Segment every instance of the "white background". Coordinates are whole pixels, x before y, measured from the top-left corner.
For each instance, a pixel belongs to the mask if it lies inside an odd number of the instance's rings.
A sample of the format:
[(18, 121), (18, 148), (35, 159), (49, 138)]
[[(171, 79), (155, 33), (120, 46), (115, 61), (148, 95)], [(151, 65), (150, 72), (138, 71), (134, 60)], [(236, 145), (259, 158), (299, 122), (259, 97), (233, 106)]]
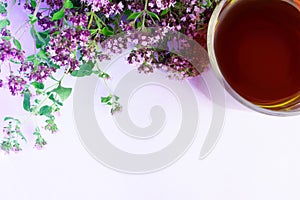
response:
[[(181, 200), (185, 199), (192, 200), (264, 200), (268, 199), (277, 200), (300, 200), (300, 130), (299, 117), (290, 117), (284, 118), (267, 116), (250, 111), (240, 105), (227, 95), (226, 119), (222, 132), (222, 137), (213, 152), (204, 160), (198, 160), (201, 147), (210, 123), (211, 111), (211, 104), (209, 98), (201, 90), (203, 83), (199, 77), (189, 82), (198, 99), (199, 113), (199, 131), (197, 137), (191, 147), (181, 159), (171, 166), (161, 171), (152, 174), (138, 175), (123, 174), (112, 170), (99, 163), (90, 156), (83, 147), (77, 134), (72, 111), (72, 98), (68, 99), (58, 119), (60, 131), (57, 135), (46, 134), (48, 145), (44, 150), (40, 151), (33, 149), (34, 139), (30, 132), (34, 127), (34, 123), (30, 121), (23, 129), (30, 141), (24, 147), (20, 154), (0, 155), (0, 199), (18, 200), (16, 199), (31, 200), (43, 199), (48, 200), (77, 199), (100, 200), (98, 199), (113, 200)], [(174, 98), (167, 92), (159, 91), (159, 97), (152, 87), (148, 87), (136, 94), (132, 101), (131, 112), (132, 120), (142, 126), (149, 123), (149, 104), (160, 102), (163, 106), (169, 104), (173, 106), (166, 108), (166, 113), (172, 116), (177, 116), (179, 112)], [(121, 148), (137, 153), (153, 151), (162, 147), (176, 136), (176, 132), (169, 131), (176, 127), (181, 118), (171, 117), (167, 122), (172, 129), (165, 130), (162, 136), (151, 147), (151, 141), (148, 141), (148, 145), (138, 144), (132, 145), (132, 138), (127, 138), (105, 132), (110, 141)], [(0, 112), (1, 120), (4, 116), (22, 114), (20, 99), (11, 97), (7, 91), (0, 90), (1, 101)], [(111, 120), (104, 129), (113, 128), (113, 121), (109, 114), (109, 108), (95, 104), (98, 120), (105, 117), (107, 121)], [(74, 81), (68, 79), (66, 85), (74, 86)], [(101, 84), (99, 94), (95, 94), (96, 99), (102, 95)], [(111, 74), (117, 76), (117, 71), (112, 69)], [(124, 64), (122, 72), (130, 68)], [(12, 16), (17, 21), (19, 14)], [(23, 40), (27, 40), (28, 34)], [(112, 85), (116, 84), (112, 81)]]

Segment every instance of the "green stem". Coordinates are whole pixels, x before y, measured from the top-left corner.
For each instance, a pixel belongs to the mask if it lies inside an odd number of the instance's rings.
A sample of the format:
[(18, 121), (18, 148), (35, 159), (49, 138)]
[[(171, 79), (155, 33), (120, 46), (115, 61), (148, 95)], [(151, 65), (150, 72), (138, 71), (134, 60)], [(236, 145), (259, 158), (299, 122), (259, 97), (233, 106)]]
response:
[(26, 20), (22, 25), (20, 25), (13, 35), (16, 36), (21, 29), (30, 22), (30, 20)]
[(148, 10), (147, 11), (148, 4), (148, 0), (145, 0), (145, 4), (142, 18), (142, 30), (145, 29), (145, 23), (146, 17)]
[(118, 16), (116, 23), (116, 25), (114, 29), (114, 33), (118, 33), (116, 32), (120, 29), (119, 24), (121, 20), (121, 16), (122, 18), (121, 14), (120, 16)]
[(103, 25), (103, 26), (107, 26), (100, 17), (95, 14), (94, 16), (96, 20), (97, 21)]
[(71, 66), (69, 66), (64, 74), (59, 81), (58, 84), (61, 85), (61, 83), (65, 77), (69, 72), (71, 70)]
[(58, 81), (57, 83), (54, 84), (46, 88), (44, 91), (45, 92), (50, 89), (54, 87), (59, 85)]
[(39, 103), (37, 107), (34, 109), (32, 113), (35, 114), (37, 114), (37, 110), (43, 105), (44, 105), (44, 104), (50, 96), (52, 94), (48, 94), (41, 102), (42, 103)]
[(90, 20), (89, 21), (88, 28), (89, 30), (91, 26), (94, 18), (94, 14), (95, 16), (94, 12), (91, 12)]
[(36, 16), (39, 10), (41, 4), (41, 0), (38, 0), (35, 10), (33, 16)]
[[(113, 93), (110, 88), (106, 80), (104, 79), (101, 80), (104, 82), (104, 83), (107, 90), (109, 94), (109, 95), (113, 96)], [(96, 63), (96, 68), (98, 69), (99, 73), (102, 73), (103, 72), (98, 65), (98, 63)]]
[(144, 10), (147, 11), (148, 3), (149, 0), (145, 0), (145, 5)]
[[(34, 15), (34, 18), (37, 14), (39, 10), (41, 4), (41, 0), (38, 0), (36, 7), (34, 11), (33, 17)], [(27, 26), (22, 33), (18, 39), (19, 40), (20, 40), (29, 27)], [(34, 26), (33, 24), (32, 26)]]

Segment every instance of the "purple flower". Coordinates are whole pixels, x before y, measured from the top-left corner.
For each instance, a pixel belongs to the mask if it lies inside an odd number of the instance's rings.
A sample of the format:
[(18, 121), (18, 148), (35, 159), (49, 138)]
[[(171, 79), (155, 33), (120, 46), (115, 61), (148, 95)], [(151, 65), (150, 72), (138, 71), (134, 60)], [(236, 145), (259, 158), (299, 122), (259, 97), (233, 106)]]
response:
[[(52, 8), (61, 8), (63, 6), (64, 0), (46, 0), (46, 3)], [(45, 0), (42, 0), (42, 2), (45, 2)]]
[(46, 140), (41, 137), (38, 137), (36, 140), (36, 142), (34, 146), (34, 148), (38, 149), (39, 150), (43, 149), (43, 147), (47, 144)]
[(109, 0), (83, 0), (81, 1), (86, 3), (91, 7), (94, 12), (100, 12), (104, 14), (108, 19), (110, 15), (114, 15), (118, 14), (122, 11), (123, 11), (124, 6), (122, 2), (120, 1), (119, 3), (115, 4), (114, 4)]
[(149, 8), (150, 6), (150, 11), (157, 13), (159, 13), (163, 10), (165, 10), (169, 8), (174, 6), (176, 2), (176, 0), (150, 0), (148, 4)]
[(75, 26), (80, 26), (87, 27), (88, 25), (88, 18), (86, 14), (85, 13), (81, 13), (69, 11), (69, 14), (67, 16), (67, 20), (70, 22)]
[(14, 96), (18, 94), (24, 90), (24, 85), (25, 87), (26, 81), (20, 76), (10, 75), (8, 78), (8, 86), (10, 91), (13, 96)]
[[(51, 35), (50, 41), (46, 49), (46, 50), (50, 57), (52, 62), (58, 66), (63, 67), (67, 69), (70, 67), (71, 71), (78, 68), (80, 64), (79, 59), (86, 61), (94, 59), (95, 55), (93, 47), (90, 43), (89, 38), (91, 33), (87, 30), (81, 30), (73, 28), (69, 28), (62, 30), (58, 35)], [(81, 55), (78, 59), (78, 49), (79, 49)]]
[(12, 45), (10, 41), (4, 40), (0, 41), (0, 61), (4, 62), (7, 61), (12, 60), (20, 62), (23, 62), (24, 60), (24, 54), (25, 52), (12, 47)]
[(16, 153), (20, 152), (21, 150), (22, 152), (22, 148), (19, 148), (21, 147), (17, 144), (13, 145), (13, 147), (11, 148), (11, 152), (12, 151)]
[(37, 66), (33, 66), (35, 65), (31, 62), (26, 62), (22, 64), (19, 69), (19, 72), (24, 74), (29, 80), (30, 81), (36, 81), (41, 83), (54, 73), (56, 72), (56, 68), (54, 67), (50, 67), (47, 65), (42, 63)]

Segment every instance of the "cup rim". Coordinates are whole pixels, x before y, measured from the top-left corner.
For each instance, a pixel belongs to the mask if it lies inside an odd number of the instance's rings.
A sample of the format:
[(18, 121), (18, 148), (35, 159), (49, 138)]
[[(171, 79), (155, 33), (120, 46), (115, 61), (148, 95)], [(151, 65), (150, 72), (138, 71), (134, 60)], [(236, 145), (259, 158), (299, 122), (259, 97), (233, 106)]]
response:
[(228, 93), (236, 100), (243, 105), (252, 110), (260, 113), (269, 115), (274, 116), (291, 116), (300, 115), (300, 110), (273, 110), (261, 107), (247, 100), (236, 92), (225, 79), (219, 67), (214, 50), (214, 36), (216, 25), (217, 25), (219, 16), (225, 4), (230, 2), (230, 0), (220, 0), (213, 12), (210, 19), (208, 27), (207, 41), (208, 57), (209, 55), (210, 64), (218, 80), (223, 86)]

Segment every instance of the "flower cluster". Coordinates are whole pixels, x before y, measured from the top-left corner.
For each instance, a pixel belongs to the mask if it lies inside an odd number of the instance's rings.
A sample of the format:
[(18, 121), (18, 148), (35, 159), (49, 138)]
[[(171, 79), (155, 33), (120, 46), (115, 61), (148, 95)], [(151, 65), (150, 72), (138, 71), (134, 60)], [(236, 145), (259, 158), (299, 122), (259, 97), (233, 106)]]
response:
[[(3, 62), (12, 60), (17, 62), (21, 62), (24, 61), (24, 52), (12, 46), (11, 42), (4, 39), (0, 40), (0, 61)], [(0, 37), (3, 36), (10, 37), (5, 34), (6, 35), (0, 35)], [(8, 33), (6, 32), (5, 32), (3, 33)]]
[[(56, 4), (55, 5), (53, 1), (49, 1), (50, 4), (47, 5), (49, 5), (49, 9), (48, 13), (38, 12), (37, 11), (36, 16), (38, 20), (38, 25), (44, 30), (45, 30), (49, 29), (55, 25), (55, 24), (52, 20), (51, 22), (51, 18), (49, 18), (49, 12), (51, 12), (51, 8), (52, 9), (54, 8)], [(31, 4), (28, 2), (24, 4), (24, 9), (27, 10), (33, 15), (35, 11), (35, 9), (32, 4)], [(62, 3), (58, 2), (58, 5)]]
[(64, 0), (42, 0), (42, 2), (44, 2), (51, 8), (58, 8), (58, 9), (62, 7), (64, 2)]
[(8, 86), (10, 91), (13, 96), (14, 94), (14, 96), (18, 94), (24, 90), (24, 87), (27, 82), (25, 81), (23, 77), (16, 75), (10, 75), (8, 79)]
[(145, 73), (152, 73), (156, 69), (162, 70), (169, 73), (169, 78), (179, 79), (179, 80), (197, 75), (201, 72), (195, 69), (193, 65), (188, 61), (177, 55), (171, 53), (167, 51), (157, 50), (150, 48), (145, 48), (132, 51), (128, 58), (128, 62), (131, 64), (134, 64), (138, 66), (138, 71)]
[(32, 134), (36, 136), (36, 139), (34, 147), (39, 150), (43, 148), (47, 143), (45, 139), (41, 136), (40, 129), (38, 128), (36, 128), (34, 133)]
[[(140, 72), (150, 73), (154, 71), (154, 68), (161, 69), (161, 67), (158, 67), (154, 58), (159, 54), (159, 62), (163, 63), (170, 74), (169, 77), (184, 78), (193, 77), (200, 74), (190, 62), (171, 53), (163, 53), (157, 49), (150, 49), (146, 47), (152, 46), (156, 42), (160, 42), (168, 31), (178, 31), (194, 39), (206, 49), (206, 37), (208, 20), (215, 6), (217, 1), (201, 1), (193, 0), (177, 1), (173, 0), (169, 1), (159, 0), (153, 0), (145, 1), (148, 3), (145, 7), (145, 2), (138, 3), (134, 1), (127, 1), (124, 4), (124, 10), (131, 10), (133, 13), (128, 17), (132, 20), (128, 20), (122, 15), (118, 23), (121, 30), (126, 32), (128, 39), (127, 43), (135, 45), (139, 48), (147, 48), (138, 50), (134, 49), (128, 58), (128, 62), (136, 66)], [(102, 37), (99, 41), (104, 41), (104, 49), (109, 53), (117, 53), (121, 51), (124, 46), (130, 46), (124, 44), (124, 42), (118, 42), (116, 38), (114, 42), (106, 42), (107, 37)], [(155, 37), (137, 36), (131, 33), (132, 30), (142, 30), (146, 27), (162, 27), (161, 32), (157, 31)], [(98, 5), (99, 10), (107, 8), (100, 3), (105, 1), (93, 1), (93, 3)], [(178, 58), (174, 61), (181, 60), (180, 67), (173, 67), (179, 65), (170, 58)], [(113, 6), (111, 2), (109, 6)]]
[(83, 0), (81, 1), (87, 3), (88, 6), (91, 6), (93, 11), (96, 12), (100, 12), (104, 14), (107, 18), (111, 15), (113, 15), (120, 14), (123, 10), (124, 6), (122, 2), (121, 1), (117, 4), (113, 4), (110, 0)]
[(8, 124), (3, 129), (2, 135), (0, 135), (3, 139), (1, 143), (0, 144), (0, 150), (1, 148), (4, 152), (8, 153), (11, 151), (16, 153), (22, 151), (22, 148), (20, 147), (20, 143), (22, 140), (25, 141), (27, 141), (26, 140), (20, 128), (20, 121), (16, 119), (9, 117), (5, 118), (5, 120)]
[(150, 8), (149, 10), (156, 13), (159, 13), (164, 10), (168, 9), (172, 7), (176, 4), (176, 0), (152, 0), (154, 1), (149, 1), (148, 5)]
[[(20, 96), (24, 110), (28, 112), (31, 116), (44, 118), (45, 123), (36, 127), (33, 134), (36, 138), (34, 147), (41, 150), (47, 143), (43, 136), (45, 131), (52, 133), (58, 132), (58, 127), (54, 117), (66, 100), (72, 93), (72, 89), (64, 86), (64, 78), (68, 75), (74, 77), (81, 77), (94, 75), (103, 81), (106, 86), (110, 76), (99, 67), (97, 61), (111, 60), (113, 54), (119, 54), (128, 49), (132, 49), (127, 59), (128, 63), (136, 66), (138, 72), (151, 73), (157, 70), (166, 71), (169, 78), (182, 79), (197, 76), (203, 71), (197, 65), (198, 70), (186, 59), (176, 54), (174, 47), (169, 40), (183, 40), (181, 45), (185, 52), (193, 52), (193, 48), (184, 44), (188, 42), (175, 34), (181, 33), (191, 39), (195, 39), (202, 47), (206, 48), (206, 38), (208, 22), (212, 12), (218, 0), (113, 0), (42, 0), (20, 1), (12, 1), (2, 0), (0, 4), (0, 88), (8, 89), (12, 96)], [(21, 121), (7, 116), (4, 121), (8, 123), (4, 128), (1, 136), (0, 149), (8, 153), (12, 151), (17, 152), (21, 151), (21, 141), (25, 139), (21, 131)], [(15, 30), (10, 31), (9, 8), (20, 4), (27, 14), (27, 20)], [(108, 89), (108, 97), (101, 97), (101, 102), (109, 106), (112, 114), (120, 112), (122, 107), (119, 102), (119, 98)], [(25, 52), (20, 41), (26, 31), (30, 31), (34, 42), (33, 53)], [(197, 64), (197, 58), (192, 58)]]
[(90, 31), (86, 30), (80, 30), (71, 27), (51, 35), (50, 41), (46, 48), (46, 50), (50, 57), (52, 62), (57, 65), (66, 69), (72, 71), (78, 68), (80, 64), (77, 54), (78, 54), (78, 47), (82, 50), (80, 53), (83, 53), (81, 57), (82, 60), (87, 61), (93, 59), (95, 54), (89, 46), (89, 41)]
[(34, 81), (42, 83), (49, 77), (54, 73), (55, 73), (57, 69), (54, 67), (50, 66), (50, 68), (47, 64), (43, 63), (40, 63), (37, 67), (36, 65), (35, 67), (33, 62), (24, 62), (21, 66), (19, 70), (20, 72), (24, 74), (24, 76), (28, 78), (30, 82), (31, 81)]
[(52, 115), (48, 117), (50, 118), (45, 121), (46, 123), (45, 128), (44, 126), (45, 130), (46, 130), (50, 131), (52, 134), (56, 133), (58, 130), (57, 124), (55, 122), (55, 117)]
[(76, 26), (88, 27), (88, 19), (87, 15), (86, 15), (82, 13), (74, 12), (70, 12), (66, 17), (69, 22), (73, 24), (73, 26), (78, 27)]

